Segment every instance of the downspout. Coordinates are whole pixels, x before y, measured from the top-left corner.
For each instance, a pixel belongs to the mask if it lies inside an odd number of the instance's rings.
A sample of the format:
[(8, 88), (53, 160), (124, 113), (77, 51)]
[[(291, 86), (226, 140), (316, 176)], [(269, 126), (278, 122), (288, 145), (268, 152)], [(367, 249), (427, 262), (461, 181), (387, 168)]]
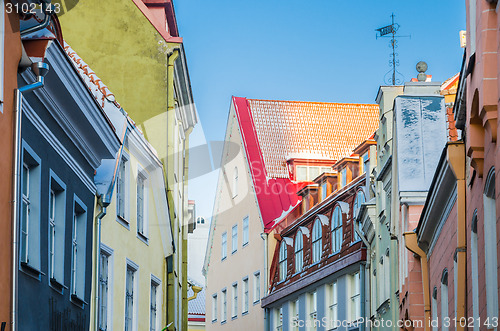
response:
[(466, 173), (465, 144), (461, 141), (448, 143), (447, 157), (457, 181), (457, 246), (456, 250), (457, 258), (457, 310), (456, 314), (457, 322), (457, 330), (465, 330), (466, 323), (462, 323), (462, 320), (467, 322), (466, 309), (466, 293), (467, 289), (466, 280), (467, 270), (466, 272), (467, 248), (467, 244), (466, 240), (467, 234), (466, 211)]
[[(360, 277), (363, 281), (363, 285), (361, 288), (361, 300), (362, 304), (361, 309), (361, 315), (366, 319), (370, 319), (371, 315), (371, 310), (369, 316), (365, 316), (366, 312), (366, 305), (365, 298), (371, 298), (370, 294), (371, 292), (370, 262), (371, 252), (371, 247), (368, 241), (364, 235), (357, 226), (354, 226), (354, 229), (357, 235), (359, 236), (366, 247), (367, 255), (366, 260), (366, 264), (363, 266), (361, 266), (360, 273)], [(366, 323), (362, 323), (360, 330), (363, 331), (366, 329)], [(371, 302), (367, 302), (370, 309), (371, 309)], [(368, 283), (368, 290), (365, 285)], [(368, 270), (368, 272), (365, 271)]]
[(95, 220), (95, 229), (94, 238), (96, 238), (95, 243), (94, 252), (95, 250), (95, 265), (94, 263), (95, 271), (95, 281), (94, 288), (95, 286), (94, 307), (94, 331), (99, 330), (99, 318), (98, 314), (99, 292), (99, 275), (100, 253), (101, 231), (101, 222), (102, 218), (106, 215), (106, 209), (110, 202), (104, 203), (100, 196), (98, 199), (98, 204), (100, 207), (100, 212), (96, 215)]
[(19, 202), (20, 180), (20, 172), (21, 166), (20, 162), (21, 156), (21, 135), (22, 113), (22, 94), (38, 89), (44, 86), (44, 78), (49, 70), (49, 65), (42, 62), (37, 62), (32, 65), (32, 70), (37, 76), (37, 81), (31, 84), (18, 88), (15, 92), (15, 98), (16, 102), (14, 111), (15, 113), (15, 126), (14, 130), (15, 134), (14, 143), (14, 163), (12, 212), (13, 218), (12, 223), (13, 225), (12, 232), (12, 293), (11, 322), (13, 331), (17, 330), (17, 289), (18, 285), (17, 281), (18, 249), (17, 251), (18, 241), (18, 236)]
[(427, 256), (425, 252), (418, 246), (417, 239), (417, 234), (414, 232), (404, 232), (403, 235), (405, 239), (405, 244), (406, 248), (412, 252), (420, 257), (421, 268), (422, 276), (423, 289), (424, 303), (424, 330), (430, 330), (431, 312), (430, 296), (429, 279), (428, 267)]
[[(173, 244), (175, 255), (175, 238), (178, 237), (178, 233), (174, 228), (175, 222), (173, 197), (171, 185), (174, 183), (170, 177), (169, 179), (169, 173), (173, 175), (173, 162), (172, 158), (174, 153), (173, 142), (173, 134), (174, 130), (173, 125), (176, 123), (173, 120), (175, 104), (174, 93), (174, 66), (175, 62), (179, 56), (179, 49), (174, 49), (171, 54), (168, 55), (167, 66), (167, 119), (166, 132), (167, 140), (166, 163), (164, 166), (165, 178), (167, 194), (167, 203), (170, 214), (170, 218)], [(173, 307), (172, 305), (168, 305), (169, 299), (168, 295), (172, 295), (172, 302), (175, 296), (168, 291), (169, 284), (175, 289), (174, 281), (169, 279), (168, 257), (166, 261), (167, 265), (166, 269), (167, 291), (165, 296), (167, 305), (166, 312), (167, 330), (171, 325), (175, 330), (175, 317)], [(168, 319), (171, 314), (173, 317), (171, 321)], [(170, 261), (173, 265), (173, 256)], [(169, 309), (173, 309), (171, 313), (169, 313)], [(178, 303), (173, 302), (175, 306)]]

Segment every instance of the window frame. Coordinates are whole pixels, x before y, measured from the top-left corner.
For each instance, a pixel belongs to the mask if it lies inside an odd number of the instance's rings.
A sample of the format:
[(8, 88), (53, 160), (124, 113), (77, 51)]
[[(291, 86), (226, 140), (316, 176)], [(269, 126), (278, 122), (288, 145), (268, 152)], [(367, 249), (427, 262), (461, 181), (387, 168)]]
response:
[(232, 292), (231, 311), (231, 318), (232, 320), (237, 318), (238, 314), (238, 283), (236, 282), (232, 284)]
[(311, 256), (313, 264), (318, 262), (321, 260), (322, 256), (322, 235), (323, 235), (321, 222), (319, 218), (316, 218), (313, 225), (312, 238), (312, 252)]
[[(41, 176), (42, 160), (26, 142), (22, 139), (22, 154), (19, 185), (20, 186), (19, 195), (20, 205), (19, 216), (19, 266), (21, 270), (40, 279), (41, 269), (41, 240), (40, 235), (41, 231)], [(25, 180), (27, 182), (25, 187)]]
[(285, 280), (287, 276), (287, 246), (285, 240), (282, 240), (280, 244), (279, 251), (279, 280), (280, 282)]
[[(125, 272), (126, 270), (125, 284), (125, 288), (124, 323), (124, 331), (133, 331), (137, 330), (137, 325), (138, 321), (137, 316), (137, 299), (139, 298), (138, 287), (139, 266), (127, 258)], [(129, 295), (129, 270), (133, 277), (131, 281), (132, 291)], [(130, 319), (130, 329), (128, 329), (127, 316), (131, 313), (132, 315)], [(128, 307), (129, 299), (130, 298), (132, 306), (129, 311)]]
[(85, 280), (87, 241), (87, 207), (78, 196), (74, 193), (73, 204), (72, 226), (71, 265), (71, 300), (82, 308), (85, 301)]
[(218, 316), (217, 305), (218, 307), (218, 294), (216, 293), (215, 292), (212, 296), (212, 323), (217, 322)]
[(295, 273), (297, 273), (302, 272), (304, 263), (303, 254), (303, 235), (301, 230), (299, 229), (296, 234), (294, 241), (294, 251)]
[[(148, 220), (148, 195), (149, 189), (148, 176), (145, 170), (140, 169), (137, 174), (136, 185), (136, 206), (137, 236), (144, 241), (148, 242), (149, 227)], [(140, 204), (139, 198), (139, 194), (142, 186), (142, 200)]]
[(253, 303), (254, 305), (260, 302), (261, 297), (260, 288), (260, 271), (256, 271), (255, 273), (254, 271), (253, 282)]
[(225, 288), (221, 290), (222, 295), (221, 310), (221, 324), (225, 323), (227, 320), (227, 289)]
[[(342, 211), (339, 205), (336, 205), (333, 210), (332, 214), (331, 223), (331, 246), (332, 254), (336, 254), (341, 251), (342, 247), (343, 237), (343, 220)], [(338, 238), (340, 240), (338, 243)]]
[(232, 226), (231, 231), (232, 235), (231, 236), (231, 254), (233, 254), (237, 252), (238, 248), (238, 224), (236, 224)]
[(356, 193), (356, 195), (353, 204), (353, 220), (352, 224), (353, 228), (353, 238), (354, 242), (360, 241), (361, 239), (360, 237), (354, 229), (357, 226), (360, 232), (362, 233), (362, 226), (361, 222), (358, 221), (357, 217), (362, 204), (366, 202), (366, 196), (363, 190), (359, 189)]
[(351, 322), (359, 320), (361, 317), (361, 285), (360, 272), (358, 271), (350, 275), (349, 298), (349, 319)]
[[(160, 322), (161, 324), (161, 305), (162, 301), (161, 296), (161, 279), (152, 274), (151, 273), (150, 290), (150, 331), (159, 331), (161, 327)], [(154, 307), (153, 304), (153, 287), (155, 290)], [(153, 313), (154, 311), (154, 328), (152, 328)], [(160, 311), (158, 314), (158, 307), (160, 307)]]
[(129, 211), (128, 204), (129, 200), (130, 166), (130, 158), (128, 154), (123, 150), (118, 170), (116, 185), (116, 220), (122, 225), (128, 229), (130, 229), (129, 218)]
[(226, 231), (221, 234), (221, 259), (222, 261), (226, 259), (227, 257), (227, 231)]
[(62, 293), (64, 287), (64, 267), (65, 245), (66, 207), (66, 185), (50, 168), (49, 173), (49, 199), (48, 222), (48, 257), (48, 277), (52, 288), (61, 293)]
[(247, 314), (249, 310), (249, 281), (248, 276), (247, 276), (242, 279), (242, 315), (245, 314)]
[[(112, 313), (113, 283), (113, 250), (107, 246), (101, 243), (100, 248), (100, 252), (99, 256), (100, 260), (99, 270), (98, 307), (98, 323), (99, 331), (104, 331), (108, 330), (110, 325), (109, 321), (112, 321)], [(101, 260), (102, 255), (107, 258), (106, 280), (105, 284), (106, 288), (106, 295), (104, 296), (102, 293), (102, 288), (101, 288), (103, 281), (101, 281), (103, 270)], [(104, 329), (101, 324), (102, 322), (101, 317), (103, 312), (102, 309), (102, 301), (102, 297), (106, 297), (105, 316), (106, 316)]]
[(233, 188), (232, 197), (233, 199), (238, 196), (238, 179), (239, 181), (238, 174), (238, 168), (239, 167), (235, 166), (233, 172)]
[(243, 230), (242, 239), (242, 247), (244, 247), (248, 245), (249, 241), (249, 216), (245, 216), (243, 219), (242, 232)]
[[(443, 320), (447, 317), (449, 317), (449, 311), (448, 307), (449, 303), (449, 299), (448, 278), (448, 270), (445, 268), (442, 273), (440, 289), (441, 295), (441, 320)], [(446, 331), (449, 329), (446, 325), (442, 323), (441, 327), (442, 327), (441, 331)]]

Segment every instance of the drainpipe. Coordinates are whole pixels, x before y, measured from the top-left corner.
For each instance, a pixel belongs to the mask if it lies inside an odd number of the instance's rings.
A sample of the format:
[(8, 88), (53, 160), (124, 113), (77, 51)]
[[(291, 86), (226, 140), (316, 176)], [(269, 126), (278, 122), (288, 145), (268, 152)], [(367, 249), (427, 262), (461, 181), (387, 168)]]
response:
[(466, 269), (467, 251), (466, 235), (467, 231), (466, 214), (466, 172), (465, 145), (462, 141), (448, 142), (447, 157), (457, 181), (457, 247), (456, 251), (457, 257), (457, 313), (457, 330), (465, 330), (466, 323), (462, 323), (462, 320), (467, 322), (466, 309), (466, 277), (467, 273)]
[(51, 0), (42, 0), (43, 11), (45, 16), (43, 21), (38, 25), (36, 25), (20, 31), (20, 33), (21, 37), (22, 37), (31, 33), (41, 30), (45, 28), (50, 24), (50, 20), (51, 16), (54, 11), (54, 9), (51, 4)]
[[(169, 174), (173, 174), (173, 160), (172, 160), (174, 153), (173, 140), (173, 135), (175, 122), (174, 118), (175, 114), (174, 110), (175, 106), (174, 92), (174, 66), (175, 62), (179, 56), (179, 49), (174, 49), (171, 54), (168, 55), (167, 66), (167, 120), (166, 131), (167, 139), (166, 143), (167, 147), (166, 154), (166, 163), (164, 171), (167, 193), (167, 203), (170, 214), (171, 229), (174, 249), (174, 255), (175, 253), (175, 238), (179, 239), (178, 231), (174, 230), (175, 223), (174, 212), (174, 196), (172, 192), (173, 178), (169, 178)], [(172, 305), (168, 305), (169, 299), (169, 291), (165, 294), (167, 304), (166, 313), (166, 320), (168, 324), (166, 328), (167, 330), (172, 324), (174, 329), (176, 325), (175, 320), (174, 308)], [(175, 281), (173, 278), (170, 283), (169, 278), (168, 265), (167, 268), (167, 290), (170, 284), (174, 287)], [(177, 326), (181, 325), (182, 321), (178, 321)], [(178, 302), (174, 302), (174, 306), (178, 304)], [(176, 298), (175, 297), (172, 293), (172, 298)], [(182, 243), (178, 244), (182, 247)], [(174, 266), (172, 266), (173, 271)]]
[(95, 286), (94, 305), (94, 331), (99, 330), (99, 318), (98, 314), (99, 292), (99, 268), (101, 233), (101, 224), (102, 218), (106, 215), (107, 211), (107, 206), (109, 206), (109, 202), (104, 202), (100, 196), (98, 199), (98, 204), (100, 207), (100, 212), (96, 215), (95, 219), (95, 223), (94, 238), (96, 238), (95, 243), (94, 252), (95, 250), (95, 262), (94, 267), (95, 277), (95, 281), (94, 288)]
[[(366, 298), (370, 298), (371, 288), (370, 265), (371, 251), (371, 247), (363, 233), (359, 229), (357, 226), (353, 226), (356, 233), (361, 239), (366, 247), (367, 253), (366, 264), (361, 266), (360, 273), (360, 277), (363, 281), (363, 285), (361, 288), (361, 293), (360, 293), (362, 305), (361, 308), (361, 314), (365, 319), (370, 319), (371, 315), (371, 310), (369, 316), (366, 316), (366, 301), (365, 303)], [(360, 330), (363, 331), (366, 329), (366, 323), (362, 323)], [(368, 302), (369, 310), (371, 309), (371, 304), (372, 303)], [(368, 288), (365, 287), (368, 282)], [(365, 271), (368, 270), (368, 272)]]
[(13, 331), (17, 330), (17, 285), (18, 245), (18, 235), (19, 203), (21, 158), (21, 134), (22, 112), (22, 94), (38, 89), (44, 86), (44, 78), (49, 70), (48, 64), (41, 62), (37, 62), (32, 65), (32, 70), (37, 76), (37, 81), (31, 84), (18, 88), (15, 92), (15, 98), (16, 102), (14, 111), (15, 113), (15, 126), (14, 130), (15, 134), (14, 143), (14, 163), (12, 212), (13, 218), (12, 222), (13, 226), (12, 231), (12, 297), (11, 317), (12, 329)]
[[(267, 276), (268, 260), (268, 238), (269, 234), (264, 232), (262, 234), (261, 232), (261, 237), (264, 241), (264, 268), (263, 272), (264, 284), (265, 294), (266, 296), (268, 292), (268, 288), (269, 284)], [(269, 309), (267, 309), (266, 308), (264, 317), (265, 329), (266, 331), (269, 330)], [(261, 298), (263, 297), (261, 294)]]
[(406, 232), (402, 234), (404, 235), (406, 248), (412, 252), (420, 257), (421, 268), (422, 276), (423, 289), (424, 301), (424, 317), (425, 321), (424, 326), (424, 330), (430, 330), (431, 312), (429, 281), (428, 265), (427, 256), (423, 250), (418, 246), (417, 239), (417, 234), (414, 232)]

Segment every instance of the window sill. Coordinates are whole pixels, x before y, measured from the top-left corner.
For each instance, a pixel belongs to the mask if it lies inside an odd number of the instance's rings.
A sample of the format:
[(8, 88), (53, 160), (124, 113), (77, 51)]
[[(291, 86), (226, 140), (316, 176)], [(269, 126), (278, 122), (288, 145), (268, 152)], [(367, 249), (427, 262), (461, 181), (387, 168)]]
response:
[(231, 320), (233, 320), (237, 319), (237, 316), (233, 316), (232, 315)]
[(226, 324), (226, 320), (222, 320), (224, 321), (221, 321), (221, 325), (222, 325)]
[(242, 247), (242, 248), (247, 247), (249, 243), (247, 242), (243, 244)]
[(35, 267), (25, 262), (21, 262), (21, 266), (20, 270), (22, 271), (26, 274), (40, 281), (41, 275), (46, 275), (43, 273)]
[(253, 305), (256, 305), (260, 303), (260, 299), (258, 300), (253, 302)]
[(237, 250), (235, 250), (230, 253), (233, 255), (238, 252), (237, 251)]
[(216, 323), (217, 321), (217, 319), (213, 320), (212, 319), (212, 323)]
[(52, 288), (57, 292), (61, 294), (63, 294), (63, 289), (68, 289), (68, 287), (61, 283), (56, 279), (54, 278), (50, 278), (50, 287)]
[(242, 316), (248, 315), (249, 312), (247, 311), (249, 310), (242, 312)]
[(84, 309), (84, 305), (88, 305), (88, 303), (83, 300), (83, 299), (79, 297), (75, 294), (71, 294), (70, 299), (71, 302), (77, 306), (82, 309)]
[(149, 240), (147, 236), (140, 232), (137, 232), (137, 238), (145, 244), (149, 246)]
[(222, 256), (221, 261), (225, 261), (227, 258), (228, 257), (223, 257)]
[(124, 218), (118, 215), (117, 216), (116, 221), (128, 230), (130, 230), (130, 225), (128, 221)]

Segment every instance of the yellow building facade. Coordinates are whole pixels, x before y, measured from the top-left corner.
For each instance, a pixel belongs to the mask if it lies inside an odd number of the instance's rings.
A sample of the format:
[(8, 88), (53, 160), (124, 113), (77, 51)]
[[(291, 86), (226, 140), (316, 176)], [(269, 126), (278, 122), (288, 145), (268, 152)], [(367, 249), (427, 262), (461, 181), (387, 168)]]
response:
[[(166, 308), (162, 313), (169, 330), (187, 330), (187, 224), (189, 219), (187, 190), (189, 150), (189, 135), (197, 121), (192, 95), (183, 45), (177, 27), (172, 1), (124, 0), (109, 0), (104, 3), (100, 0), (79, 1), (75, 6), (60, 16), (66, 42), (85, 60), (113, 92), (117, 99), (156, 151), (158, 159), (162, 163), (163, 177), (166, 187), (168, 209), (172, 231), (173, 254), (162, 261), (161, 268), (165, 269), (166, 275), (162, 283), (166, 287), (161, 296), (166, 298)], [(109, 233), (119, 242), (122, 230)], [(105, 225), (106, 221), (103, 220), (103, 234)], [(112, 213), (110, 206), (108, 214)]]

